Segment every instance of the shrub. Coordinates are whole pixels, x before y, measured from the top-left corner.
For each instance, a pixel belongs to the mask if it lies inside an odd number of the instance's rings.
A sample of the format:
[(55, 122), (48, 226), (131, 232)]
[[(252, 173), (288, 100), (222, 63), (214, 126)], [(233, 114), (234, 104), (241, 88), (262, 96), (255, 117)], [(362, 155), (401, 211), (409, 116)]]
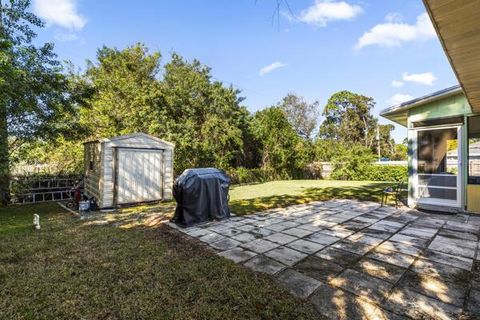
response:
[(408, 171), (407, 166), (403, 166), (397, 165), (393, 166), (385, 165), (376, 165), (372, 164), (364, 168), (362, 172), (357, 172), (355, 176), (355, 180), (381, 181), (385, 181), (406, 182), (408, 178)]
[(322, 179), (323, 177), (323, 166), (321, 162), (313, 162), (309, 164), (308, 164), (303, 171), (304, 171), (304, 178), (313, 179)]
[(337, 147), (336, 153), (332, 159), (333, 171), (331, 175), (331, 179), (344, 180), (363, 180), (358, 178), (358, 175), (366, 171), (374, 160), (374, 156), (371, 151), (371, 150), (363, 146), (356, 144), (346, 145), (340, 143)]
[(234, 184), (260, 183), (269, 181), (280, 180), (289, 180), (295, 178), (299, 179), (303, 178), (307, 178), (306, 173), (302, 171), (296, 172), (288, 172), (284, 170), (277, 172), (272, 169), (265, 169), (257, 168), (249, 169), (242, 167), (228, 169), (227, 172), (231, 179), (231, 183)]

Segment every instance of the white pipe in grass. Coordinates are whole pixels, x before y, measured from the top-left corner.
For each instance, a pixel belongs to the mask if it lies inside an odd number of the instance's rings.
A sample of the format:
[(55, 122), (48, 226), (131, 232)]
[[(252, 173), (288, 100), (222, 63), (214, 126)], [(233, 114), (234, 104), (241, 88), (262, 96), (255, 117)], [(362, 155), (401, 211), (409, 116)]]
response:
[(40, 228), (40, 216), (38, 214), (34, 214), (34, 217), (33, 222), (36, 230), (39, 230)]

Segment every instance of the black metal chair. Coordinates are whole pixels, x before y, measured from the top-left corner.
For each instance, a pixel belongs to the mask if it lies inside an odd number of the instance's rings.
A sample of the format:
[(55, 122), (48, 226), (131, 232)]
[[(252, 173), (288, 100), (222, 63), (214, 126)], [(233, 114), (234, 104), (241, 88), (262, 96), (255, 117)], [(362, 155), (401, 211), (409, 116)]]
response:
[(393, 196), (395, 203), (395, 207), (398, 208), (400, 202), (401, 203), (406, 204), (406, 200), (405, 202), (401, 195), (409, 190), (405, 188), (406, 184), (405, 182), (400, 182), (395, 185), (396, 186), (391, 186), (384, 189), (382, 196), (382, 200), (381, 205), (382, 207), (387, 203), (389, 196)]

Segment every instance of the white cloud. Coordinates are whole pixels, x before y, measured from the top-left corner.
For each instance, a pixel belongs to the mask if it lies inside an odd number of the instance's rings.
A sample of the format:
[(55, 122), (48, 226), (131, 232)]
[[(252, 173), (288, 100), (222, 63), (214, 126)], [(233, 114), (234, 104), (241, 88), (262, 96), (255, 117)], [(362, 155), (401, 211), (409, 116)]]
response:
[(400, 13), (394, 12), (392, 13), (388, 13), (385, 18), (386, 21), (389, 22), (393, 23), (398, 22), (402, 22), (403, 18), (403, 17)]
[(401, 17), (396, 14), (389, 14), (386, 18), (386, 23), (376, 25), (371, 29), (363, 34), (358, 40), (355, 49), (360, 49), (367, 46), (374, 45), (385, 47), (395, 47), (400, 46), (404, 43), (418, 40), (434, 38), (436, 34), (427, 12), (418, 16), (415, 24), (408, 24), (400, 21)]
[(76, 0), (34, 0), (33, 5), (33, 9), (34, 13), (47, 22), (47, 24), (56, 25), (72, 30), (79, 30), (83, 28), (86, 23), (86, 19), (77, 12)]
[(403, 102), (408, 101), (414, 99), (414, 97), (408, 94), (394, 94), (387, 102), (392, 105), (397, 105), (402, 103)]
[(397, 80), (393, 80), (391, 84), (394, 87), (402, 87), (404, 84), (404, 82)]
[(316, 25), (322, 27), (326, 26), (329, 21), (340, 20), (350, 20), (362, 13), (363, 11), (361, 7), (357, 5), (353, 5), (343, 1), (338, 2), (330, 0), (316, 0), (314, 4), (300, 13), (298, 20), (305, 23)]
[(419, 74), (405, 73), (403, 75), (403, 81), (408, 82), (412, 82), (417, 84), (421, 84), (431, 86), (433, 86), (435, 81), (437, 80), (436, 76), (431, 72), (428, 72), (424, 73), (417, 73)]
[(57, 30), (54, 35), (55, 39), (61, 41), (65, 42), (69, 41), (73, 41), (78, 39), (78, 37), (75, 33), (67, 32), (61, 32)]
[(259, 75), (262, 76), (271, 72), (279, 68), (285, 67), (286, 65), (286, 64), (279, 62), (275, 62), (271, 64), (261, 68), (259, 72)]

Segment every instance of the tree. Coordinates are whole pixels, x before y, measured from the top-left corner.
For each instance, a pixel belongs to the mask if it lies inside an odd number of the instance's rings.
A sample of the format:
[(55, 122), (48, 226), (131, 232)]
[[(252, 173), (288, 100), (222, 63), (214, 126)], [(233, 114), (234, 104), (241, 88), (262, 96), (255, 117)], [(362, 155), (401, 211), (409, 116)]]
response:
[(56, 134), (61, 126), (59, 121), (68, 110), (68, 82), (62, 72), (62, 67), (56, 59), (52, 44), (47, 43), (40, 47), (33, 45), (33, 39), (37, 36), (31, 27), (43, 27), (43, 22), (27, 10), (31, 2), (27, 0), (11, 0), (4, 4), (0, 1), (0, 140), (0, 198), (4, 201), (8, 193), (9, 177), (9, 153), (21, 143), (41, 137), (45, 139)]
[(244, 151), (244, 139), (249, 136), (248, 120), (250, 116), (246, 108), (239, 105), (243, 99), (239, 96), (240, 92), (232, 87), (226, 87), (220, 82), (211, 80), (210, 69), (196, 60), (190, 63), (174, 52), (170, 62), (164, 66), (163, 78), (159, 78), (161, 69), (159, 52), (149, 53), (147, 48), (141, 43), (121, 50), (104, 47), (97, 52), (97, 62), (90, 62), (84, 77), (74, 77), (76, 85), (87, 87), (79, 91), (94, 92), (89, 95), (85, 94), (83, 106), (80, 110), (80, 126), (86, 128), (90, 138), (94, 138), (139, 132), (144, 132), (161, 137), (176, 144), (175, 153), (176, 170), (181, 171), (189, 167), (214, 166), (227, 169), (248, 158)]
[(153, 132), (159, 124), (155, 110), (155, 106), (162, 103), (159, 83), (157, 77), (160, 70), (160, 53), (156, 52), (150, 55), (147, 48), (141, 44), (137, 44), (122, 50), (104, 47), (97, 51), (97, 63), (89, 61), (82, 85), (92, 87), (83, 90), (91, 91), (89, 97), (85, 99), (80, 110), (80, 125), (87, 129), (89, 138), (108, 137), (136, 132)]
[(391, 158), (393, 160), (398, 161), (402, 161), (407, 160), (407, 158), (408, 148), (406, 144), (396, 144), (395, 147), (395, 151)]
[(337, 145), (335, 153), (332, 158), (333, 171), (331, 175), (332, 179), (345, 180), (357, 180), (362, 173), (367, 171), (367, 169), (375, 159), (371, 149), (358, 144), (341, 143)]
[[(380, 156), (383, 157), (387, 158), (391, 158), (395, 152), (395, 142), (393, 138), (391, 137), (391, 133), (394, 129), (395, 127), (393, 125), (389, 124), (385, 125), (380, 125), (379, 123), (378, 127), (380, 147)], [(378, 143), (375, 143), (374, 146), (375, 153), (378, 154)]]
[(302, 97), (297, 96), (293, 94), (287, 94), (278, 105), (286, 114), (288, 120), (298, 134), (302, 137), (306, 139), (311, 139), (318, 120), (319, 115), (318, 108), (319, 104), (318, 101), (312, 102), (314, 103), (309, 103)]
[(289, 122), (284, 112), (278, 107), (270, 107), (255, 113), (252, 123), (252, 128), (255, 137), (260, 144), (261, 156), (261, 168), (267, 170), (273, 170), (277, 175), (288, 176), (298, 168), (297, 163), (297, 159), (306, 148), (301, 148), (301, 140)]
[(320, 128), (319, 135), (321, 138), (349, 143), (359, 143), (367, 147), (371, 147), (374, 141), (375, 136), (376, 120), (370, 113), (375, 104), (373, 98), (368, 97), (347, 91), (341, 91), (332, 95), (328, 101), (323, 112), (325, 119)]
[(244, 139), (249, 136), (248, 129), (249, 113), (241, 104), (243, 98), (239, 96), (240, 91), (231, 87), (226, 87), (220, 82), (211, 80), (210, 68), (201, 64), (198, 60), (189, 62), (174, 52), (170, 61), (165, 67), (164, 77), (161, 82), (162, 104), (157, 105), (158, 124), (154, 131), (157, 135), (162, 136), (176, 144), (175, 155), (176, 167), (181, 170), (191, 167), (206, 166), (216, 166), (226, 169), (238, 164), (241, 158), (246, 158)]

